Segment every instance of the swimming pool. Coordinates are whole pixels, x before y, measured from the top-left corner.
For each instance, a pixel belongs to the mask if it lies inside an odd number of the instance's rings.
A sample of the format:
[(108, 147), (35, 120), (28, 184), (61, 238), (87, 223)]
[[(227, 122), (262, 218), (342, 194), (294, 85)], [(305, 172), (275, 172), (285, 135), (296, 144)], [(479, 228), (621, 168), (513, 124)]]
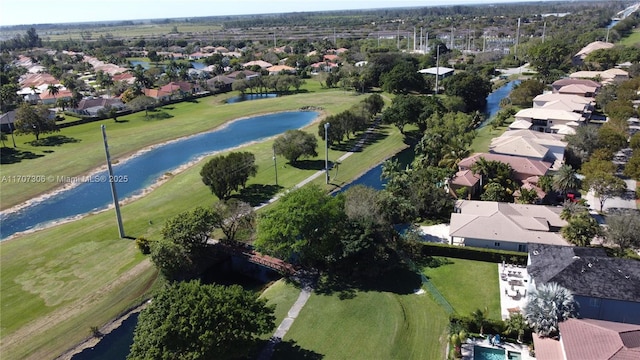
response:
[(474, 360), (505, 360), (506, 356), (505, 355), (505, 350), (501, 349), (490, 348), (474, 345)]

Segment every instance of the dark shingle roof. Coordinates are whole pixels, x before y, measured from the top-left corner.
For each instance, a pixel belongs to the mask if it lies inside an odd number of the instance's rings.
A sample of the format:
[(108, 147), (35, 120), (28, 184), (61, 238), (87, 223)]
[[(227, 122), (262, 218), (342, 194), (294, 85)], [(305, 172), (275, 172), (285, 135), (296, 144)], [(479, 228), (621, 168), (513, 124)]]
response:
[(555, 282), (570, 290), (576, 295), (636, 302), (640, 302), (640, 261), (608, 257), (603, 249), (558, 246), (537, 244), (529, 244), (529, 255), (531, 262), (527, 269), (528, 272), (538, 284)]

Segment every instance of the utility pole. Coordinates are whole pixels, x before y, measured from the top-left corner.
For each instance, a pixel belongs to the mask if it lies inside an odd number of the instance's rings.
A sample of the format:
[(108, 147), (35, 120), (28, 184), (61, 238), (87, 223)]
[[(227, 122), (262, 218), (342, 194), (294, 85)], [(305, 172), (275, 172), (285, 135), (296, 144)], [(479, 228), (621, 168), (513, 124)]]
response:
[(109, 181), (111, 188), (112, 196), (116, 213), (119, 235), (120, 238), (124, 238), (125, 236), (122, 220), (119, 204), (114, 178), (113, 172), (108, 146), (107, 140), (106, 129), (105, 125), (101, 125), (101, 127), (105, 149), (106, 159), (108, 170)]
[(277, 165), (277, 159), (275, 149), (275, 145), (272, 147), (273, 151), (273, 157), (275, 173), (275, 185), (278, 186), (278, 182)]
[(514, 53), (514, 59), (518, 60), (517, 59), (518, 54), (517, 52), (519, 43), (520, 31), (520, 26), (521, 20), (522, 19), (518, 18), (518, 23), (516, 36), (516, 40)]
[(422, 52), (424, 50), (423, 47), (423, 29), (421, 26), (420, 31), (420, 51)]
[(413, 50), (415, 53), (416, 49), (416, 27), (414, 27), (413, 42)]
[(328, 155), (328, 130), (330, 126), (330, 123), (326, 122), (324, 125), (325, 135), (325, 164), (326, 180), (326, 184), (329, 184), (329, 174)]
[(437, 47), (437, 52), (436, 71), (436, 82), (435, 95), (439, 94), (438, 93), (439, 81), (439, 50), (440, 44), (438, 44)]
[(542, 41), (543, 44), (545, 42), (546, 26), (546, 20), (543, 25)]
[(454, 29), (452, 25), (451, 30), (451, 40), (450, 49), (453, 50), (454, 48)]
[(398, 25), (397, 36), (397, 49), (400, 50), (400, 25)]

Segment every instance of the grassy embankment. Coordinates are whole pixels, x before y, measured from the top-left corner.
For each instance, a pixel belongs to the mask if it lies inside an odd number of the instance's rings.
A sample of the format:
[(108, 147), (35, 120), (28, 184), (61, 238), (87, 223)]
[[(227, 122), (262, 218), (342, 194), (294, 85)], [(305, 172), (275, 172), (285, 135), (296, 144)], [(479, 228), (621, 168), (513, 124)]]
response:
[[(140, 255), (133, 241), (118, 240), (112, 210), (88, 216), (80, 220), (22, 236), (0, 244), (2, 290), (0, 297), (2, 304), (1, 332), (3, 359), (46, 358), (59, 354), (88, 335), (91, 326), (100, 326), (140, 300), (150, 289), (155, 278), (153, 266)], [(342, 111), (363, 98), (340, 91), (314, 93), (221, 106), (214, 97), (195, 103), (178, 104), (162, 110), (174, 116), (161, 121), (146, 121), (143, 113), (124, 117), (125, 122), (116, 124), (108, 120), (110, 147), (116, 158), (130, 153), (142, 145), (209, 129), (235, 117), (280, 110), (295, 109), (307, 105), (322, 106), (331, 113)], [(172, 175), (169, 180), (143, 198), (122, 206), (125, 230), (128, 236), (158, 238), (163, 221), (197, 205), (209, 205), (216, 199), (201, 182), (199, 174), (201, 163), (181, 173)], [(64, 129), (61, 134), (83, 140), (62, 145), (53, 153), (46, 154), (49, 166), (40, 169), (66, 168), (58, 163), (73, 162), (70, 166), (77, 174), (86, 171), (102, 161), (98, 122)], [(339, 179), (361, 173), (378, 161), (403, 148), (402, 137), (395, 129), (384, 127), (382, 138), (346, 160), (341, 164)], [(271, 140), (245, 147), (255, 154), (259, 172), (250, 184), (273, 184), (274, 177), (271, 154)], [(281, 190), (289, 188), (313, 173), (318, 169), (295, 169), (280, 158), (278, 176)], [(42, 158), (3, 167), (3, 171), (15, 165), (25, 171), (36, 168), (25, 164)], [(94, 162), (74, 162), (78, 154), (98, 159)], [(332, 150), (329, 157), (335, 159), (345, 152)], [(312, 125), (306, 130), (317, 134), (317, 125)], [(176, 129), (170, 134), (166, 134), (166, 129)], [(313, 160), (324, 159), (322, 155)]]
[(640, 43), (640, 30), (635, 30), (637, 31), (634, 31), (628, 36), (622, 39), (618, 42), (619, 45), (632, 46), (634, 46)]
[[(28, 143), (34, 140), (33, 135), (15, 136), (18, 153), (14, 157), (14, 163), (2, 165), (2, 175), (8, 177), (24, 175), (78, 176), (104, 164), (104, 149), (102, 145), (100, 125), (105, 124), (107, 129), (111, 157), (115, 160), (125, 157), (142, 148), (165, 141), (213, 129), (233, 119), (265, 113), (298, 109), (303, 106), (313, 105), (322, 106), (329, 114), (343, 111), (365, 96), (346, 95), (343, 91), (336, 90), (317, 92), (312, 90), (309, 93), (272, 99), (268, 101), (257, 101), (220, 105), (221, 96), (198, 99), (197, 103), (186, 102), (163, 107), (157, 112), (149, 113), (150, 120), (141, 112), (118, 118), (118, 124), (110, 119), (64, 128), (59, 132), (41, 137), (56, 136), (55, 146), (34, 146)], [(2, 184), (2, 196), (0, 200), (0, 209), (6, 209), (63, 184), (48, 181), (40, 183), (22, 183), (10, 182)]]
[(120, 38), (128, 38), (137, 37), (142, 38), (149, 37), (170, 35), (175, 25), (180, 33), (203, 33), (211, 31), (218, 31), (222, 29), (221, 25), (213, 23), (206, 24), (198, 23), (186, 23), (148, 24), (125, 25), (105, 26), (95, 26), (89, 31), (82, 28), (75, 28), (71, 24), (67, 29), (47, 31), (39, 34), (42, 39), (48, 41), (80, 40), (89, 33), (93, 40), (102, 36), (106, 38), (112, 37), (117, 39)]

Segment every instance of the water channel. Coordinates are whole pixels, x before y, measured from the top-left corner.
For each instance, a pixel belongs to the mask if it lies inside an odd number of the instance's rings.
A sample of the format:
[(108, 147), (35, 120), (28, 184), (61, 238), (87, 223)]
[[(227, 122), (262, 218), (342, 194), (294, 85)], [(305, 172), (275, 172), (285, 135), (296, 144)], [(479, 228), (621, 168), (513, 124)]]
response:
[[(185, 138), (159, 146), (114, 166), (114, 173), (117, 180), (117, 191), (121, 200), (139, 194), (164, 174), (207, 154), (228, 149), (283, 133), (287, 130), (300, 128), (309, 124), (318, 116), (317, 112), (293, 111), (259, 116), (236, 121), (221, 129)], [(79, 185), (69, 190), (64, 191), (45, 200), (10, 214), (0, 213), (1, 226), (0, 233), (0, 240), (16, 233), (44, 226), (52, 222), (77, 216), (105, 208), (112, 202), (106, 170), (90, 177), (81, 179)]]

